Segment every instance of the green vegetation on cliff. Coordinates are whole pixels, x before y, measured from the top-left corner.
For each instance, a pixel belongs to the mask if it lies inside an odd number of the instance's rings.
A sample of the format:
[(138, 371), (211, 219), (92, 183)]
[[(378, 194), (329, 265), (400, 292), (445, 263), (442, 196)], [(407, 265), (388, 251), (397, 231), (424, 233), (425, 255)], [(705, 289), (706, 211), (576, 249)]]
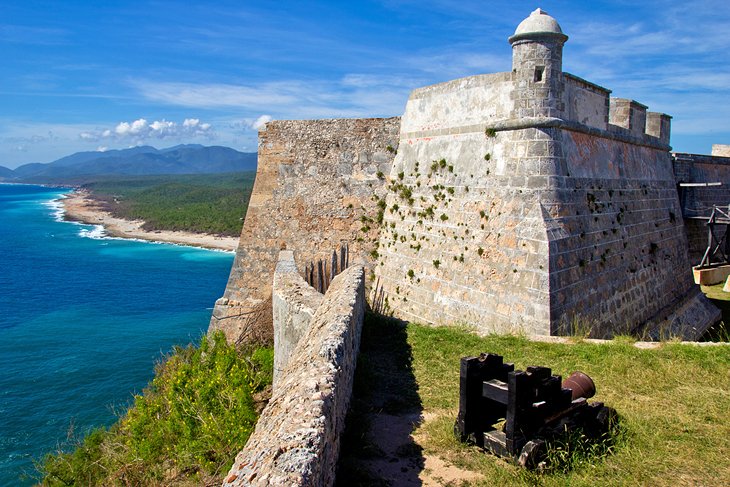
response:
[(103, 203), (103, 207), (117, 217), (128, 219), (140, 219), (146, 222), (143, 228), (150, 231), (161, 230), (181, 230), (202, 233), (208, 233), (239, 237), (255, 177), (254, 172), (204, 175), (180, 175), (125, 177), (115, 177), (83, 182), (83, 187), (90, 190), (95, 198)]
[(180, 347), (156, 367), (156, 376), (142, 394), (135, 396), (134, 404), (120, 420), (110, 428), (94, 430), (71, 452), (48, 455), (40, 467), (44, 485), (54, 486), (73, 485), (186, 485), (218, 484), (232, 464), (235, 455), (245, 444), (255, 425), (262, 396), (271, 383), (273, 367), (273, 350), (261, 348), (242, 353), (227, 343), (220, 332), (211, 337), (203, 337), (199, 346)]

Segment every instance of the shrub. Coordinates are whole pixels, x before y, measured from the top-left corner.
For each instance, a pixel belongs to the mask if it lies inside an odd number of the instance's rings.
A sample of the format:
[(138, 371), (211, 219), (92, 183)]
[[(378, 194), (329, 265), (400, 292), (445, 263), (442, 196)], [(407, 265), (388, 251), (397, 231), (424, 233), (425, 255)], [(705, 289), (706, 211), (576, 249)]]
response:
[(223, 333), (219, 332), (211, 337), (203, 337), (199, 346), (177, 347), (171, 355), (156, 367), (155, 377), (141, 395), (136, 395), (133, 405), (121, 419), (108, 430), (98, 429), (89, 434), (71, 453), (48, 454), (40, 468), (44, 485), (134, 485), (167, 484), (190, 480), (209, 482), (226, 473), (233, 461), (236, 453), (244, 446), (254, 427), (257, 417), (254, 395), (271, 383), (273, 364), (273, 350), (262, 348), (241, 353), (226, 343)]

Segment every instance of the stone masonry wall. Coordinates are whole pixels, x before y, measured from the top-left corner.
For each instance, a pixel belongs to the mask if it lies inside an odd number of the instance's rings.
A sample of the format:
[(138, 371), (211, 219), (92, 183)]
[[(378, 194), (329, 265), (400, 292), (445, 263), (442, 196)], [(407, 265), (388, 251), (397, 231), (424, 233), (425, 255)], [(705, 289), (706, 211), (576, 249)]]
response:
[[(682, 183), (711, 183), (721, 182), (722, 186), (698, 187), (678, 187), (679, 197), (682, 204), (684, 213), (687, 217), (698, 216), (709, 216), (713, 205), (729, 207), (730, 203), (730, 156), (713, 156), (679, 153), (674, 153), (673, 158), (673, 166), (677, 184)], [(707, 246), (707, 227), (703, 221), (688, 219), (684, 220), (689, 243), (689, 257), (691, 265), (699, 265)], [(718, 236), (723, 234), (724, 228), (718, 227)], [(716, 152), (714, 145), (712, 152)]]
[(350, 262), (366, 262), (378, 236), (379, 226), (371, 221), (378, 214), (377, 199), (384, 196), (384, 175), (389, 174), (398, 142), (399, 118), (383, 119), (353, 119), (269, 122), (259, 133), (259, 155), (256, 179), (234, 262), (224, 296), (216, 302), (209, 330), (222, 329), (230, 342), (257, 340), (263, 327), (271, 335), (271, 282), (279, 250), (285, 247), (294, 252), (300, 272), (308, 262), (326, 258), (345, 241), (350, 244)]
[[(508, 73), (460, 80), (413, 91), (401, 122), (401, 141), (391, 174), (375, 269), (387, 306), (398, 317), (432, 324), (469, 323), (486, 332), (520, 330), (532, 334), (569, 333), (576, 322), (601, 336), (642, 328), (650, 334), (681, 334), (694, 338), (716, 319), (717, 312), (692, 284), (682, 217), (667, 144), (668, 127), (654, 135), (644, 133), (646, 107), (631, 100), (618, 100), (609, 125), (606, 90), (568, 75), (571, 91), (582, 90), (594, 112), (574, 112), (586, 121), (545, 118), (510, 118), (509, 102), (522, 103), (510, 95), (514, 81)], [(460, 98), (469, 98), (468, 107), (455, 101)]]
[(311, 287), (300, 275), (295, 263), (293, 251), (280, 251), (273, 278), (272, 299), (274, 343), (274, 364), (273, 387), (276, 388), (286, 365), (300, 339), (308, 330), (313, 316), (322, 302), (324, 296)]
[[(702, 298), (692, 279), (683, 229), (683, 221), (669, 152), (665, 149), (565, 130), (559, 133), (565, 160), (565, 178), (560, 178), (554, 205), (545, 204), (546, 213), (556, 231), (550, 245), (550, 280), (553, 332), (561, 333), (560, 327), (570, 328), (574, 317), (586, 321), (601, 335), (633, 331), (638, 325), (648, 324), (648, 333), (682, 334), (695, 338), (705, 330), (702, 324), (713, 321), (716, 310)], [(693, 306), (683, 306), (684, 301), (691, 302)]]
[(565, 91), (566, 109), (567, 111), (566, 118), (588, 126), (604, 130), (607, 128), (609, 115), (610, 91), (606, 89), (575, 76), (568, 73), (564, 73), (566, 85)]
[[(485, 134), (485, 127), (510, 115), (512, 106), (510, 73), (461, 80), (414, 91), (403, 115), (399, 149), (391, 174), (383, 228), (381, 232), (375, 269), (389, 307), (399, 317), (426, 323), (447, 324), (457, 322), (473, 323), (486, 331), (512, 331), (520, 329), (536, 334), (549, 334), (548, 239), (540, 205), (540, 195), (546, 188), (547, 176), (554, 173), (555, 151), (560, 148), (551, 142), (550, 130), (526, 129)], [(467, 106), (455, 102), (462, 96), (471, 100)]]
[(365, 305), (363, 267), (355, 266), (347, 269), (335, 278), (311, 321), (311, 325), (296, 347), (275, 388), (271, 399), (259, 418), (254, 432), (243, 450), (238, 455), (224, 482), (224, 486), (265, 486), (276, 485), (299, 486), (324, 486), (333, 485), (339, 450), (340, 435), (343, 431), (351, 394), (353, 377), (358, 353)]

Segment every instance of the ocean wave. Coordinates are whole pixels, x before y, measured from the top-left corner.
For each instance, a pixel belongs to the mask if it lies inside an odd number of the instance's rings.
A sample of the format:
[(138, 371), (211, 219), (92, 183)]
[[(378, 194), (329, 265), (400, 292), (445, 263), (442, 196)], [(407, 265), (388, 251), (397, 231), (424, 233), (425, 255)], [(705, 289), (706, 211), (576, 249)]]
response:
[(51, 213), (55, 221), (60, 222), (64, 222), (65, 208), (63, 201), (67, 196), (64, 194), (55, 199), (42, 202), (43, 205), (51, 210)]
[(112, 240), (129, 241), (152, 244), (163, 245), (170, 245), (178, 247), (190, 248), (212, 252), (217, 252), (229, 254), (235, 254), (235, 250), (230, 250), (202, 247), (195, 245), (173, 242), (153, 240), (129, 237), (121, 237), (109, 235), (103, 226), (68, 220), (65, 219), (65, 208), (63, 200), (69, 197), (67, 194), (61, 194), (55, 199), (43, 202), (43, 205), (50, 209), (53, 217), (55, 221), (84, 227), (79, 230), (78, 235), (84, 238), (89, 238), (97, 240)]
[[(94, 229), (83, 229), (79, 231), (79, 236), (99, 240), (116, 240), (126, 242), (135, 242), (155, 245), (179, 247), (185, 249), (193, 249), (197, 251), (216, 252), (230, 254), (235, 254), (235, 250), (230, 250), (210, 248), (201, 247), (193, 245), (171, 242), (128, 237), (121, 237), (107, 234), (105, 228), (101, 225), (94, 225)], [(90, 225), (76, 222), (65, 222), (85, 226)], [(184, 254), (182, 258), (187, 258)]]
[[(109, 238), (108, 237), (104, 228), (102, 225), (93, 225), (92, 228), (84, 228), (80, 229), (78, 235), (85, 238), (89, 238), (98, 240), (103, 239)], [(83, 226), (89, 226), (88, 224)]]

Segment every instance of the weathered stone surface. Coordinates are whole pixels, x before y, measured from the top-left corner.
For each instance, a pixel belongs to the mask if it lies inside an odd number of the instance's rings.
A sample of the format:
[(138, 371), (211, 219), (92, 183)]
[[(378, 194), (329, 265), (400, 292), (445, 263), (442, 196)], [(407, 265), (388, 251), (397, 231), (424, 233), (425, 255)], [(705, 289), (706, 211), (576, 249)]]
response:
[(363, 267), (358, 266), (347, 269), (335, 278), (314, 315), (310, 326), (297, 345), (288, 363), (280, 375), (271, 399), (259, 418), (255, 430), (243, 451), (239, 453), (223, 484), (227, 486), (328, 486), (333, 484), (340, 441), (351, 396), (353, 376), (358, 352), (365, 305)]
[(261, 337), (261, 329), (266, 330), (271, 340), (271, 292), (272, 278), (279, 250), (283, 248), (294, 251), (300, 273), (307, 263), (320, 259), (327, 260), (333, 251), (343, 243), (349, 243), (350, 261), (365, 263), (379, 233), (378, 225), (361, 221), (377, 213), (375, 197), (384, 195), (384, 174), (388, 174), (398, 143), (399, 118), (383, 119), (359, 119), (280, 121), (269, 122), (259, 133), (259, 145), (257, 175), (234, 262), (223, 299), (216, 302), (209, 330), (223, 330), (230, 342), (250, 341), (250, 337)]
[(273, 278), (272, 298), (274, 341), (274, 365), (273, 388), (276, 388), (282, 373), (300, 339), (308, 330), (315, 312), (322, 302), (324, 296), (311, 287), (300, 275), (297, 269), (293, 251), (280, 251)]

